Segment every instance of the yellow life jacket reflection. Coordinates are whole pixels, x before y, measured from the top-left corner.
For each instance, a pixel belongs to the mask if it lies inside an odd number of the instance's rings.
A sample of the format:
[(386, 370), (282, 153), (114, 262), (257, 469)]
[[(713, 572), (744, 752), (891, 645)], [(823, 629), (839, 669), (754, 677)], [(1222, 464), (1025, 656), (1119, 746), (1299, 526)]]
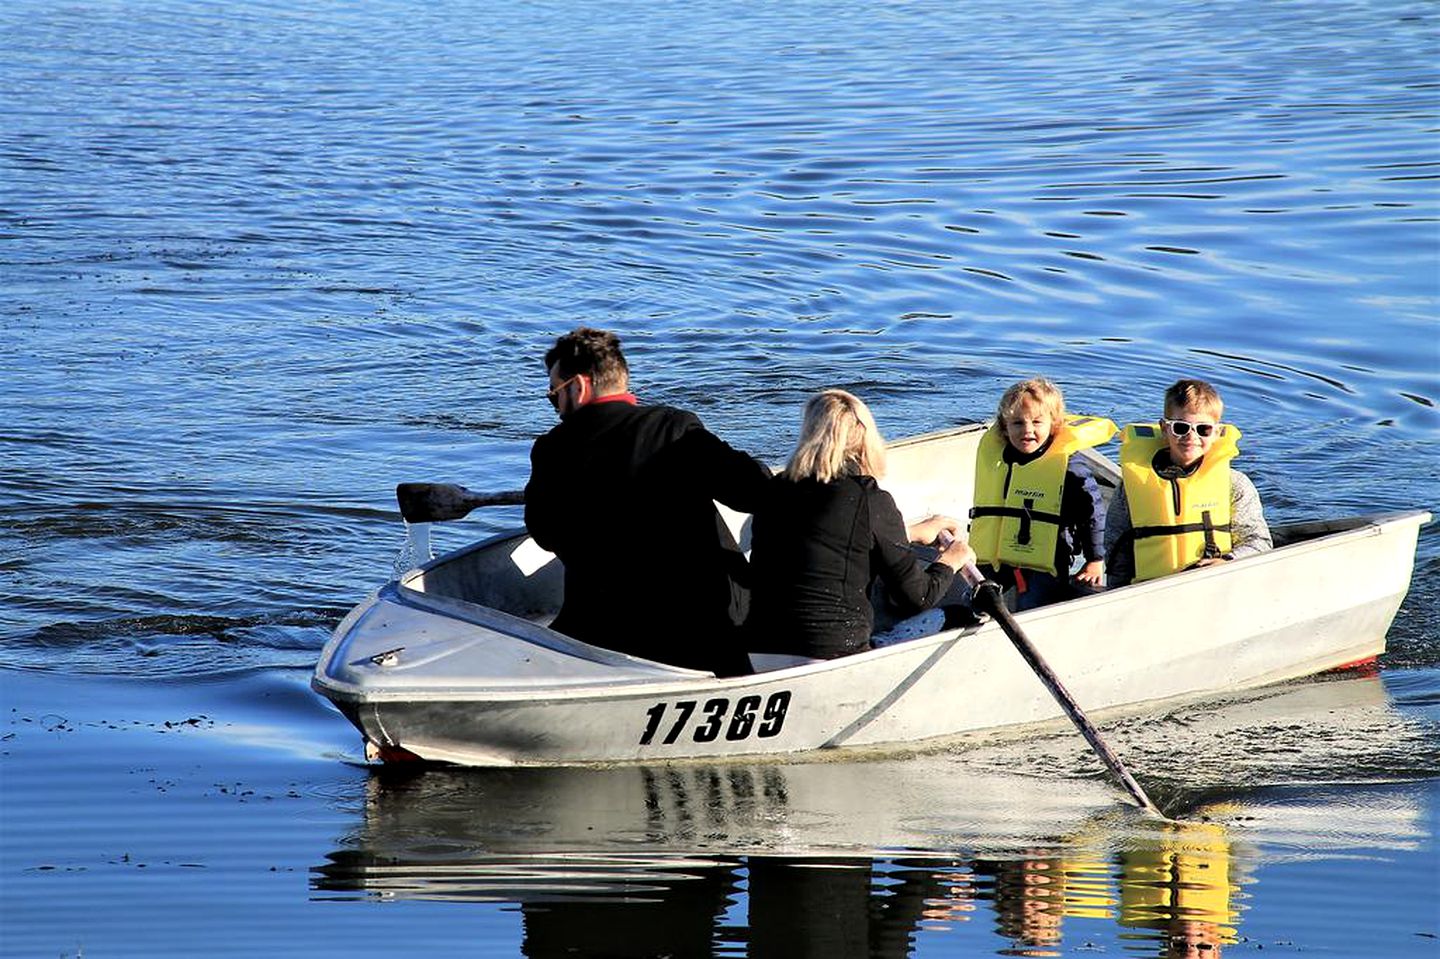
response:
[(1216, 823), (1167, 823), (1164, 837), (1138, 841), (1135, 846), (1121, 854), (1120, 905), (1120, 926), (1153, 929), (1166, 933), (1170, 940), (1167, 955), (1188, 955), (1192, 945), (1206, 951), (1197, 954), (1218, 956), (1212, 947), (1235, 941), (1237, 915), (1231, 902), (1238, 887), (1232, 882), (1230, 841), (1224, 828)]

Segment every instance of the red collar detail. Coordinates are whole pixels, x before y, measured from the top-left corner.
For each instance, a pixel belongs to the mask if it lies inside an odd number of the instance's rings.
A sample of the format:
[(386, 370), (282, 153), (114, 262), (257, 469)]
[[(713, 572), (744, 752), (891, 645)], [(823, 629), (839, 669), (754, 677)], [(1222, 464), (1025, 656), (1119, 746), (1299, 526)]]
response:
[(631, 405), (638, 405), (638, 399), (633, 393), (625, 392), (626, 393), (612, 394), (596, 397), (591, 400), (589, 405), (611, 402), (620, 402), (627, 403)]

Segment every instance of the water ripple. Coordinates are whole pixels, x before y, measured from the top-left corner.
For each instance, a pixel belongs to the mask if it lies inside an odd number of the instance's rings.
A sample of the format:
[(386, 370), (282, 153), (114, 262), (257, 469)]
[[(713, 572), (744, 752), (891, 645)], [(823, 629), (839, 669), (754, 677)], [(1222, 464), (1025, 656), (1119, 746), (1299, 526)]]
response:
[[(298, 12), (278, 5), (70, 7), (22, 0), (0, 12), (6, 43), (0, 150), (0, 261), (10, 294), (0, 308), (2, 492), (21, 510), (0, 534), (7, 569), (23, 569), (93, 616), (180, 613), (259, 605), (266, 614), (364, 586), (393, 549), (393, 483), (414, 475), (453, 477), (475, 488), (513, 489), (525, 476), (528, 439), (552, 423), (538, 357), (552, 336), (580, 322), (623, 329), (642, 397), (698, 408), (725, 437), (772, 460), (783, 459), (806, 391), (862, 383), (890, 436), (986, 416), (1009, 381), (1042, 371), (1062, 383), (1073, 406), (1129, 421), (1152, 417), (1163, 386), (1186, 373), (1216, 381), (1247, 438), (1245, 464), (1279, 517), (1440, 503), (1432, 446), (1440, 436), (1437, 89), (1431, 5), (1328, 0), (1293, 18), (1247, 2), (966, 7), (931, 1), (860, 5), (852, 16), (819, 18), (805, 5), (652, 5), (620, 0), (580, 32), (570, 3), (494, 4), (483, 18), (451, 0), (419, 8), (387, 1)], [(57, 611), (5, 582), (32, 632)], [(1423, 571), (1414, 585), (1422, 607), (1436, 603), (1440, 581)], [(191, 513), (155, 505), (179, 497), (221, 510)]]

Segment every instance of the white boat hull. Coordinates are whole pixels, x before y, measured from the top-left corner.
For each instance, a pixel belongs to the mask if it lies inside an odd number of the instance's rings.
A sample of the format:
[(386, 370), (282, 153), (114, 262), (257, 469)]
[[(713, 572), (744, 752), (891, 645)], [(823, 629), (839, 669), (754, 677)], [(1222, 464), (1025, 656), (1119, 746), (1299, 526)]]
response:
[[(727, 680), (599, 650), (544, 629), (556, 595), (559, 562), (532, 564), (533, 545), (521, 533), (440, 558), (377, 592), (341, 623), (318, 664), (313, 685), (359, 727), (373, 755), (489, 766), (667, 762), (928, 748), (969, 733), (1062, 720), (1062, 712), (995, 623), (950, 631), (845, 658)], [(1156, 703), (1251, 688), (1370, 660), (1384, 651), (1385, 635), (1409, 586), (1417, 533), (1430, 514), (1414, 512), (1332, 524), (1339, 530), (1284, 546), (1267, 554), (1022, 613), (1017, 620), (1083, 709), (1092, 715), (1152, 708)], [(895, 445), (888, 485), (909, 517), (940, 510), (962, 516), (971, 491), (944, 488), (933, 477), (965, 476), (978, 430), (969, 428)]]

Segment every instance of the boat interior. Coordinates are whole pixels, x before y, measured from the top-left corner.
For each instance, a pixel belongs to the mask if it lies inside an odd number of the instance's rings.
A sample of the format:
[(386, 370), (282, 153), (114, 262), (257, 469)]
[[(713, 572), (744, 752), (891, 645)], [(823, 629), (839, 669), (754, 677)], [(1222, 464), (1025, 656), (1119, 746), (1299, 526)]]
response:
[[(550, 623), (559, 608), (563, 594), (563, 569), (558, 559), (535, 544), (522, 529), (449, 553), (401, 576), (401, 589), (498, 610), (543, 625)], [(891, 445), (889, 471), (883, 483), (908, 518), (920, 518), (936, 513), (966, 517), (973, 494), (973, 459), (983, 425), (975, 424), (948, 431), (900, 441)], [(1358, 528), (1374, 521), (1373, 515), (1271, 526), (1276, 548)], [(1119, 473), (1115, 463), (1088, 449), (1085, 454), (1107, 500), (1117, 484)], [(748, 550), (750, 517), (717, 505), (744, 550)], [(898, 617), (878, 593), (876, 597), (876, 631), (889, 629)], [(935, 551), (916, 547), (927, 559)]]

